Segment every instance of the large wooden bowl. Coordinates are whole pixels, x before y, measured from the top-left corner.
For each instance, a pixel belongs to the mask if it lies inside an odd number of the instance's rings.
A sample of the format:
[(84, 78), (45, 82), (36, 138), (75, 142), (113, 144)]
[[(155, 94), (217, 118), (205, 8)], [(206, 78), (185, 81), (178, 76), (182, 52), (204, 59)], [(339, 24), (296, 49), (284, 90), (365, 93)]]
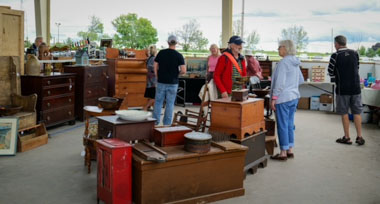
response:
[(98, 101), (101, 107), (106, 110), (115, 110), (119, 108), (118, 105), (119, 107), (119, 99), (111, 97), (102, 97), (98, 99)]
[(0, 106), (0, 115), (3, 116), (8, 116), (13, 115), (21, 111), (22, 107), (23, 106)]

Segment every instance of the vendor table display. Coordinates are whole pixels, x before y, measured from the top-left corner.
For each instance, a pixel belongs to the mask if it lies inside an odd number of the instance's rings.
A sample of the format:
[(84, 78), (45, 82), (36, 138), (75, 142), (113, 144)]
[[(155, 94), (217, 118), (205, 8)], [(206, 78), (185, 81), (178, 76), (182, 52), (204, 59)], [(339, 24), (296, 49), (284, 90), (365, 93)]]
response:
[(362, 103), (366, 105), (378, 107), (380, 107), (380, 90), (375, 89), (371, 88), (363, 88), (361, 91)]
[(222, 148), (212, 147), (208, 153), (202, 154), (187, 152), (184, 150), (184, 146), (161, 147), (160, 149), (168, 154), (165, 162), (159, 163), (148, 161), (134, 154), (132, 159), (133, 171), (133, 201), (138, 204), (143, 203), (203, 203), (215, 201), (243, 195), (245, 191), (243, 187), (244, 173), (244, 163), (247, 147), (232, 143), (234, 147), (224, 151)]
[(125, 93), (128, 93), (128, 106), (133, 107), (140, 107), (146, 105), (147, 100), (144, 96), (146, 85), (146, 76), (147, 72), (146, 63), (146, 58), (129, 58), (125, 59), (119, 58), (117, 59), (108, 59), (107, 64), (109, 65), (108, 72), (109, 79), (108, 82), (108, 92), (109, 96), (124, 97)]
[(264, 100), (262, 99), (250, 98), (247, 100), (239, 102), (237, 101), (233, 101), (232, 102), (230, 98), (226, 99), (218, 99), (211, 102), (211, 120), (210, 131), (214, 131), (229, 134), (232, 138), (240, 140), (244, 139), (246, 137), (254, 134), (264, 130), (265, 129), (264, 112)]
[(21, 89), (23, 95), (30, 95), (36, 93), (37, 95), (37, 104), (36, 108), (37, 112), (37, 121), (44, 122), (47, 127), (66, 122), (75, 123), (75, 111), (74, 107), (75, 101), (75, 74), (69, 73), (53, 73), (49, 75), (43, 74), (36, 76), (25, 75), (21, 76)]
[(85, 116), (83, 109), (84, 106), (98, 106), (98, 98), (108, 95), (107, 90), (108, 77), (107, 72), (108, 66), (106, 65), (81, 66), (75, 65), (67, 65), (63, 67), (65, 73), (77, 73), (76, 78), (75, 85), (76, 83), (75, 98), (75, 109), (76, 117), (81, 121), (83, 121)]
[(99, 137), (104, 138), (117, 138), (124, 141), (128, 142), (138, 140), (149, 139), (147, 140), (153, 139), (153, 132), (154, 126), (156, 119), (151, 118), (141, 121), (133, 121), (123, 120), (118, 117), (120, 116), (102, 116), (98, 118), (98, 133)]

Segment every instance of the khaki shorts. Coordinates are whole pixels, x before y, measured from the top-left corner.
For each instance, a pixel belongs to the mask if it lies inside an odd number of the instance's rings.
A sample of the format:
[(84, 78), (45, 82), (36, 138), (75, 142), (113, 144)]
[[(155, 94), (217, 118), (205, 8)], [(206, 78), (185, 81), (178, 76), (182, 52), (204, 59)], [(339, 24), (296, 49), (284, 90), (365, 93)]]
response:
[(363, 109), (361, 98), (361, 94), (357, 94), (359, 95), (336, 95), (336, 99), (337, 105), (336, 112), (339, 114), (344, 115), (349, 113), (349, 109), (351, 109), (351, 113), (354, 114), (361, 114)]

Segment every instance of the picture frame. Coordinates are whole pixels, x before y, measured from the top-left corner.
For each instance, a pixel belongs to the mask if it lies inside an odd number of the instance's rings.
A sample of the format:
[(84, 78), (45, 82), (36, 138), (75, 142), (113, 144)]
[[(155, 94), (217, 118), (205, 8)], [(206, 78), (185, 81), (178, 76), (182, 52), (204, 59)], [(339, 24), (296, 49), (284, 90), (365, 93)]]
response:
[(4, 118), (0, 118), (0, 156), (7, 155), (15, 155), (17, 150), (17, 144), (18, 124), (18, 118), (6, 117), (2, 117)]
[(112, 47), (112, 39), (101, 39), (100, 46), (101, 47), (113, 48)]
[(186, 66), (188, 75), (189, 74), (199, 74), (199, 76), (205, 77), (206, 75), (208, 63), (207, 57), (186, 57), (185, 62), (186, 60)]

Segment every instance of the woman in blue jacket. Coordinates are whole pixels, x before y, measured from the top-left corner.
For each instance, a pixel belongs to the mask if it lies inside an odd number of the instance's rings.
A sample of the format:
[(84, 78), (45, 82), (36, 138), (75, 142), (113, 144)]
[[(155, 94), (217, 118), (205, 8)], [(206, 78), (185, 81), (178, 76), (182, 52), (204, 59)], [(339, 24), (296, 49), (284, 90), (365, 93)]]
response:
[(300, 98), (299, 85), (303, 83), (304, 79), (299, 66), (300, 62), (298, 58), (295, 57), (296, 51), (294, 44), (291, 40), (284, 40), (279, 42), (278, 52), (283, 59), (279, 61), (272, 76), (271, 93), (271, 108), (275, 111), (277, 124), (277, 131), (279, 139), (281, 153), (271, 157), (272, 159), (285, 161), (289, 158), (293, 158), (294, 156), (293, 152), (294, 142), (294, 117), (299, 98)]

